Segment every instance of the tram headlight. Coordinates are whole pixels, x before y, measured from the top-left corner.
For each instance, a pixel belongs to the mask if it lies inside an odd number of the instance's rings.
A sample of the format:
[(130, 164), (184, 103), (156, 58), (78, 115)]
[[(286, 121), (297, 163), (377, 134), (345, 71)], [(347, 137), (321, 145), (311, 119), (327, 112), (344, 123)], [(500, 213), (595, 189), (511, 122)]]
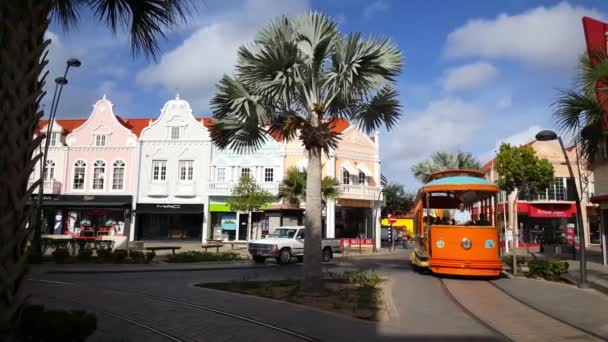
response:
[(441, 248), (440, 249), (445, 247), (445, 243), (443, 239), (438, 239), (436, 242), (436, 243), (437, 248)]
[(461, 247), (466, 250), (469, 250), (472, 246), (472, 242), (466, 237), (461, 240)]

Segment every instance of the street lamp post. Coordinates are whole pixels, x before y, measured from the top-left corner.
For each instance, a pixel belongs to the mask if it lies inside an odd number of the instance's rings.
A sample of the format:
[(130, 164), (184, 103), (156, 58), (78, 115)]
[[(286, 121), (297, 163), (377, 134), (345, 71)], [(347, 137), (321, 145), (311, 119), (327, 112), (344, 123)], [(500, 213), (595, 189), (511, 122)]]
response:
[(576, 188), (576, 182), (566, 149), (561, 138), (554, 132), (550, 130), (543, 130), (536, 135), (536, 140), (541, 141), (547, 141), (558, 140), (564, 156), (570, 177), (574, 183), (575, 189), (575, 198), (577, 213), (577, 219), (580, 255), (579, 259), (580, 263), (580, 270), (578, 286), (580, 288), (588, 288), (586, 266), (585, 236), (585, 234), (582, 219), (582, 213), (580, 197), (577, 189)]
[[(380, 202), (380, 197), (384, 191), (384, 189), (380, 189), (378, 193), (378, 196), (377, 201), (374, 202), (373, 210), (372, 214), (373, 230), (372, 228), (373, 244), (373, 252), (377, 252), (376, 238), (377, 232), (376, 232), (378, 216), (376, 213), (377, 213), (378, 205)], [(375, 220), (374, 218), (375, 215)]]
[(49, 119), (46, 132), (44, 151), (41, 159), (40, 176), (41, 182), (39, 186), (38, 199), (38, 206), (37, 221), (34, 227), (34, 234), (35, 234), (32, 245), (32, 248), (35, 258), (39, 259), (42, 253), (40, 244), (41, 236), (42, 214), (43, 216), (42, 207), (44, 188), (44, 171), (48, 155), (49, 145), (49, 137), (52, 131), (58, 105), (64, 85), (68, 84), (67, 76), (68, 72), (71, 67), (80, 67), (81, 63), (78, 59), (72, 58), (66, 61), (66, 68), (64, 72), (64, 75), (55, 79), (55, 87), (51, 105)]

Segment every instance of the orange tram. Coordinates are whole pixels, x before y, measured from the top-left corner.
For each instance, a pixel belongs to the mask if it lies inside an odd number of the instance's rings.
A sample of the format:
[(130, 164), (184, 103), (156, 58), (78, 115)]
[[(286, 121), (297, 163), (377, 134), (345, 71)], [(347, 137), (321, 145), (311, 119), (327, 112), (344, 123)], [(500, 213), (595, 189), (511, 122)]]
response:
[[(496, 201), (495, 197), (499, 191), (497, 186), (485, 179), (482, 172), (471, 170), (446, 170), (431, 174), (416, 196), (414, 230), (414, 246), (409, 258), (416, 269), (428, 269), (436, 274), (467, 276), (481, 276), (494, 277), (499, 276), (502, 268), (499, 243), (499, 231), (495, 225)], [(469, 214), (471, 220), (463, 221)]]

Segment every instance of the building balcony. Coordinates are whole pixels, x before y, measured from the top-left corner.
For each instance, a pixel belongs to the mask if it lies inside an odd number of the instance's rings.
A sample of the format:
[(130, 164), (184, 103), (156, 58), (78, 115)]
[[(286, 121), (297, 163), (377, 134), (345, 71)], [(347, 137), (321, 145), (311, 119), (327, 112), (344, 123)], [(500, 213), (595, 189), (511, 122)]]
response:
[[(57, 181), (53, 180), (46, 180), (44, 181), (43, 182), (43, 194), (47, 194), (56, 195), (61, 193), (61, 183)], [(31, 187), (34, 183), (35, 182), (31, 181), (28, 183), (28, 187)], [(39, 191), (38, 186), (34, 192), (36, 195)]]
[(195, 197), (196, 195), (196, 183), (195, 181), (187, 182), (183, 182), (177, 181), (175, 184), (175, 196), (180, 197)]
[(373, 201), (383, 200), (383, 196), (381, 194), (382, 187), (377, 187), (362, 185), (341, 184), (339, 187), (339, 193), (338, 197), (344, 199), (372, 200)]
[[(234, 187), (238, 183), (234, 182), (209, 182), (209, 193), (212, 195), (230, 196)], [(267, 191), (273, 195), (277, 195), (279, 187), (279, 182), (270, 182), (268, 183), (258, 183), (258, 186), (263, 190)]]
[(148, 184), (148, 190), (147, 195), (151, 197), (165, 197), (169, 195), (169, 189), (168, 182), (152, 182)]

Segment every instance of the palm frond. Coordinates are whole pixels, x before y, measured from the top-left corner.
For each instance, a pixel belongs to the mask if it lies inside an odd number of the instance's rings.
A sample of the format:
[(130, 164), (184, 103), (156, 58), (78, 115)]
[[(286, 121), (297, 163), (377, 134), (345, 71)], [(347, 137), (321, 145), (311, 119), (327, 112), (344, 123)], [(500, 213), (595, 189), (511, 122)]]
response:
[(311, 67), (312, 73), (318, 75), (322, 68), (324, 61), (328, 58), (331, 51), (332, 45), (335, 39), (338, 35), (336, 23), (332, 21), (325, 15), (319, 12), (309, 12), (297, 17), (293, 22), (294, 31), (296, 32), (299, 51), (301, 52), (305, 60)]
[(330, 199), (334, 199), (338, 197), (340, 193), (339, 188), (340, 182), (339, 184), (338, 180), (333, 177), (327, 176), (326, 176), (322, 178), (321, 186), (322, 196), (325, 201)]
[(52, 8), (51, 17), (56, 18), (63, 27), (66, 30), (71, 28), (77, 24), (79, 17), (79, 11), (81, 6), (87, 4), (88, 0), (55, 0), (55, 4)]
[(384, 124), (389, 131), (399, 120), (401, 116), (400, 110), (401, 106), (398, 97), (397, 91), (392, 86), (388, 85), (380, 91), (368, 102), (363, 104), (357, 111), (350, 114), (353, 124), (368, 134), (372, 134), (376, 130)]

